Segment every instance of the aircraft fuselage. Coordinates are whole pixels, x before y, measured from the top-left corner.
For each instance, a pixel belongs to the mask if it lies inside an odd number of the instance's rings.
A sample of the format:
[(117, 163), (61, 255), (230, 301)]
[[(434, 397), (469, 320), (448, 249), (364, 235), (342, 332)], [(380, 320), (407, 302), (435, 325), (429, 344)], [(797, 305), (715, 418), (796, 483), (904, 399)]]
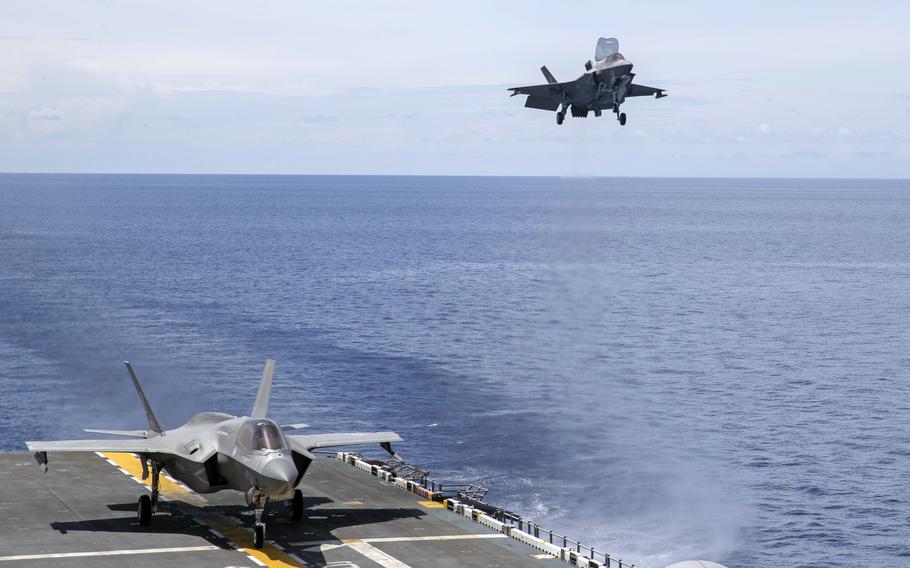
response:
[(212, 412), (205, 412), (193, 416), (184, 426), (163, 433), (168, 445), (177, 450), (172, 454), (150, 454), (149, 458), (162, 464), (167, 472), (193, 490), (200, 493), (210, 493), (226, 489), (232, 489), (247, 493), (253, 488), (273, 499), (290, 495), (311, 461), (309, 457), (294, 452), (285, 444), (281, 447), (257, 449), (247, 448), (238, 443), (239, 430), (253, 419)]

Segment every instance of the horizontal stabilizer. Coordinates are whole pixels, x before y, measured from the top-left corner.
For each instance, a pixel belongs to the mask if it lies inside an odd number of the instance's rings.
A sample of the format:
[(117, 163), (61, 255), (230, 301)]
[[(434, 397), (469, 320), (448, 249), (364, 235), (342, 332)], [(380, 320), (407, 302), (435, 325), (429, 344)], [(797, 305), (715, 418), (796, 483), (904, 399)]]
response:
[(545, 96), (539, 96), (531, 95), (526, 99), (525, 106), (526, 108), (530, 108), (553, 111), (557, 110), (559, 104), (553, 97)]
[(85, 432), (118, 436), (142, 438), (147, 438), (148, 432), (144, 430), (117, 430), (95, 429), (84, 429)]

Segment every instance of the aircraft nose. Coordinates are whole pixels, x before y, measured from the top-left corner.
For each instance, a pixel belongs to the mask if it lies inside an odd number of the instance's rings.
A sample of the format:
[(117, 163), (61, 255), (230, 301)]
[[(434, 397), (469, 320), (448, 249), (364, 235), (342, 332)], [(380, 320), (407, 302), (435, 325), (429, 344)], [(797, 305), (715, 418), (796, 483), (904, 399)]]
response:
[(262, 475), (266, 477), (272, 493), (279, 494), (289, 493), (293, 488), (294, 482), (298, 476), (298, 472), (293, 462), (289, 458), (279, 457), (275, 457), (265, 464), (262, 471)]

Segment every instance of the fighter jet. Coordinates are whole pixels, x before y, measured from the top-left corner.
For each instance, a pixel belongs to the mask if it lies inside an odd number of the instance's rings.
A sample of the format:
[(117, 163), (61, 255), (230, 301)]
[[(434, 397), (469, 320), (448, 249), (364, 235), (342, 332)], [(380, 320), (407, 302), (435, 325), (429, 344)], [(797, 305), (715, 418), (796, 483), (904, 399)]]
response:
[(600, 38), (596, 46), (594, 63), (588, 60), (585, 64), (586, 73), (574, 80), (560, 83), (556, 79), (544, 65), (541, 70), (548, 83), (543, 85), (509, 88), (513, 95), (528, 95), (524, 107), (553, 111), (557, 111), (556, 123), (562, 125), (567, 111), (571, 111), (572, 117), (587, 117), (592, 110), (596, 117), (600, 117), (604, 109), (611, 109), (621, 126), (626, 124), (626, 114), (620, 111), (620, 106), (628, 97), (649, 96), (660, 98), (667, 96), (664, 90), (631, 83), (635, 75), (632, 71), (633, 64), (619, 53), (617, 38)]
[(144, 480), (151, 476), (151, 495), (141, 495), (137, 511), (139, 524), (148, 526), (157, 507), (159, 493), (159, 476), (163, 470), (198, 493), (209, 493), (229, 489), (244, 492), (248, 506), (254, 509), (253, 543), (256, 548), (262, 548), (265, 532), (262, 516), (269, 500), (292, 499), (291, 520), (299, 520), (303, 513), (303, 496), (297, 486), (315, 456), (311, 451), (317, 448), (377, 443), (391, 454), (391, 443), (403, 440), (393, 432), (316, 434), (312, 435), (286, 435), (284, 431), (305, 427), (305, 424), (279, 425), (266, 417), (276, 361), (268, 359), (263, 370), (257, 395), (250, 416), (237, 417), (217, 412), (201, 412), (176, 429), (165, 430), (157, 420), (129, 361), (125, 364), (145, 411), (148, 422), (148, 430), (128, 431), (85, 429), (88, 432), (121, 436), (133, 439), (46, 441), (27, 441), (27, 446), (46, 473), (47, 469), (47, 452), (124, 452), (137, 454), (141, 463)]

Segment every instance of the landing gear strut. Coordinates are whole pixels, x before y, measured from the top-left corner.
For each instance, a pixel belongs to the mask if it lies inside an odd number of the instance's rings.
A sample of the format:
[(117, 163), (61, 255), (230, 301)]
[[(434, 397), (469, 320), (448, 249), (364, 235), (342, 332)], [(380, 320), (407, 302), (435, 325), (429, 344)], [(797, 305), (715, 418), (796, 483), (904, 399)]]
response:
[(613, 108), (613, 113), (616, 114), (616, 117), (620, 125), (623, 126), (626, 124), (626, 113), (620, 112), (620, 108), (618, 103), (614, 103)]
[[(151, 486), (151, 496), (147, 495), (143, 495), (138, 499), (137, 514), (138, 521), (141, 526), (148, 526), (151, 522), (152, 514), (157, 511), (157, 507), (160, 487), (159, 481), (161, 469), (161, 464), (153, 461), (151, 475), (152, 479)], [(148, 465), (146, 460), (143, 460), (143, 479), (148, 478)]]
[(264, 543), (265, 529), (265, 523), (262, 522), (262, 517), (266, 506), (268, 502), (268, 495), (254, 488), (248, 493), (248, 502), (254, 509), (255, 518), (253, 530), (253, 546), (258, 549), (262, 548)]

